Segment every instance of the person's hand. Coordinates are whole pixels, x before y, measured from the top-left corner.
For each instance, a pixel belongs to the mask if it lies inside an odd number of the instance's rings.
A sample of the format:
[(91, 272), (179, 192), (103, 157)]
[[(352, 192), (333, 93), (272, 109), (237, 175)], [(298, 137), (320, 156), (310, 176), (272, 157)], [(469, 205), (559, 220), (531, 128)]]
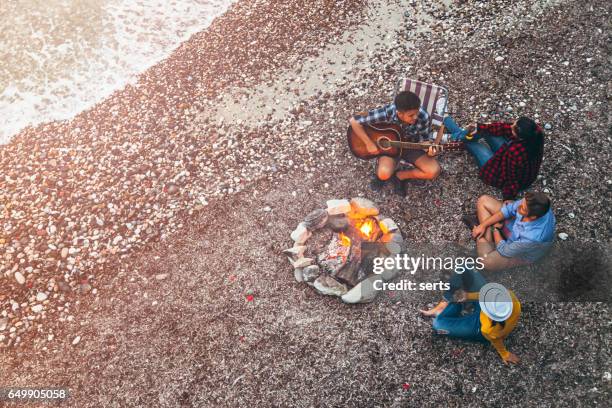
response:
[(515, 201), (511, 200), (504, 200), (503, 203), (503, 205), (508, 205), (513, 203)]
[(454, 292), (453, 297), (454, 301), (459, 303), (464, 302), (467, 300), (467, 292), (462, 289), (459, 289)]
[(485, 234), (486, 230), (486, 228), (483, 224), (479, 224), (481, 225), (474, 226), (472, 230), (472, 237), (475, 239), (477, 239), (481, 237)]
[(438, 155), (439, 153), (438, 148), (434, 146), (430, 146), (428, 149), (427, 154), (429, 157), (434, 157)]
[(509, 353), (503, 360), (506, 365), (510, 364), (509, 363), (513, 364), (517, 364), (520, 362), (520, 358), (516, 355), (510, 352)]
[(370, 154), (375, 154), (379, 153), (379, 151), (378, 147), (374, 144), (368, 144), (366, 145), (366, 149), (369, 155)]

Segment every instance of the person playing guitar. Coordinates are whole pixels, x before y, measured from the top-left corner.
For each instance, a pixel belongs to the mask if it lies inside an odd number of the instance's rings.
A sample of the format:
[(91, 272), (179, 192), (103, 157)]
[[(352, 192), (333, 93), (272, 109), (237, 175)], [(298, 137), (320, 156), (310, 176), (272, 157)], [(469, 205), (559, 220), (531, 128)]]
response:
[[(427, 139), (431, 129), (431, 117), (421, 106), (421, 100), (415, 93), (408, 91), (402, 91), (396, 95), (394, 102), (380, 108), (357, 114), (349, 119), (350, 126), (355, 134), (365, 146), (368, 152), (374, 155), (380, 153), (380, 149), (367, 135), (364, 125), (371, 125), (381, 123), (389, 123), (399, 125), (402, 131), (402, 139), (409, 142), (420, 142)], [(403, 150), (401, 156), (396, 158), (385, 155), (378, 157), (375, 177), (371, 184), (373, 189), (378, 190), (382, 188), (385, 182), (389, 180), (395, 175), (394, 180), (398, 186), (398, 192), (405, 194), (404, 180), (415, 179), (432, 180), (438, 176), (441, 170), (440, 166), (435, 158), (439, 151), (432, 145), (428, 150), (409, 149)], [(398, 170), (398, 165), (400, 158), (414, 165), (414, 168)], [(438, 136), (433, 144), (439, 144), (442, 133), (438, 131)]]

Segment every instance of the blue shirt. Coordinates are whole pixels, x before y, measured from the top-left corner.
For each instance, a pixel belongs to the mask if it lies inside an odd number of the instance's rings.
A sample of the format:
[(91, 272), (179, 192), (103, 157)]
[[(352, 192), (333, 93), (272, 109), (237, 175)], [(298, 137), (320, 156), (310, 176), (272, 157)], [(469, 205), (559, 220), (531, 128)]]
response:
[(355, 120), (361, 124), (373, 124), (382, 122), (398, 124), (402, 127), (403, 135), (408, 141), (415, 142), (419, 142), (425, 139), (427, 139), (431, 130), (431, 119), (429, 114), (421, 107), (417, 116), (416, 121), (413, 125), (406, 124), (400, 121), (397, 115), (397, 109), (394, 103), (360, 114), (354, 116)]
[(518, 212), (518, 208), (522, 200), (518, 200), (514, 202), (504, 205), (501, 210), (506, 220), (514, 218), (514, 222), (510, 227), (511, 235), (497, 244), (497, 250), (503, 257), (517, 257), (532, 262), (537, 260), (543, 256), (552, 244), (554, 237), (556, 222), (552, 209), (542, 216), (532, 221), (527, 222), (523, 221), (523, 216)]

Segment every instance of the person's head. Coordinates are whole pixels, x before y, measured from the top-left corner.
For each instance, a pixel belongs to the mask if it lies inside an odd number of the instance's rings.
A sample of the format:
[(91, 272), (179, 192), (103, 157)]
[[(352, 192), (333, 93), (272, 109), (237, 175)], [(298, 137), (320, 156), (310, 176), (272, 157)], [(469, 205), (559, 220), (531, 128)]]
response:
[(546, 194), (539, 192), (530, 192), (525, 193), (525, 198), (521, 202), (518, 208), (518, 212), (524, 217), (529, 217), (533, 219), (536, 219), (544, 215), (549, 211), (551, 203), (549, 198)]
[(397, 111), (398, 118), (403, 122), (407, 124), (413, 124), (416, 122), (419, 111), (421, 104), (420, 98), (414, 93), (409, 91), (402, 91), (397, 94), (394, 101)]
[(543, 155), (544, 141), (544, 136), (542, 131), (532, 119), (525, 117), (521, 117), (512, 124), (512, 132), (514, 136), (521, 140), (530, 158), (541, 159)]
[(521, 139), (526, 141), (530, 140), (536, 136), (537, 130), (537, 126), (536, 122), (529, 118), (524, 116), (519, 118), (513, 123), (512, 127), (512, 131), (515, 136)]
[(479, 291), (479, 304), (482, 312), (494, 322), (505, 322), (512, 314), (514, 308), (511, 294), (504, 286), (498, 283), (486, 283)]

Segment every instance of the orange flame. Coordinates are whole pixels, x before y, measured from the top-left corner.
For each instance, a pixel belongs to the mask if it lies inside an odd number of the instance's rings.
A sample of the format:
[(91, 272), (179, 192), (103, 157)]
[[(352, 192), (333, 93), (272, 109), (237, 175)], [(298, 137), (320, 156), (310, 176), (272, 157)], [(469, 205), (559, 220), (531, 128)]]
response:
[(368, 219), (363, 222), (363, 224), (358, 228), (361, 232), (366, 238), (370, 238), (374, 228), (373, 221), (372, 219)]
[(341, 245), (345, 246), (346, 247), (350, 247), (351, 245), (351, 241), (349, 237), (342, 233), (340, 233), (339, 236)]

